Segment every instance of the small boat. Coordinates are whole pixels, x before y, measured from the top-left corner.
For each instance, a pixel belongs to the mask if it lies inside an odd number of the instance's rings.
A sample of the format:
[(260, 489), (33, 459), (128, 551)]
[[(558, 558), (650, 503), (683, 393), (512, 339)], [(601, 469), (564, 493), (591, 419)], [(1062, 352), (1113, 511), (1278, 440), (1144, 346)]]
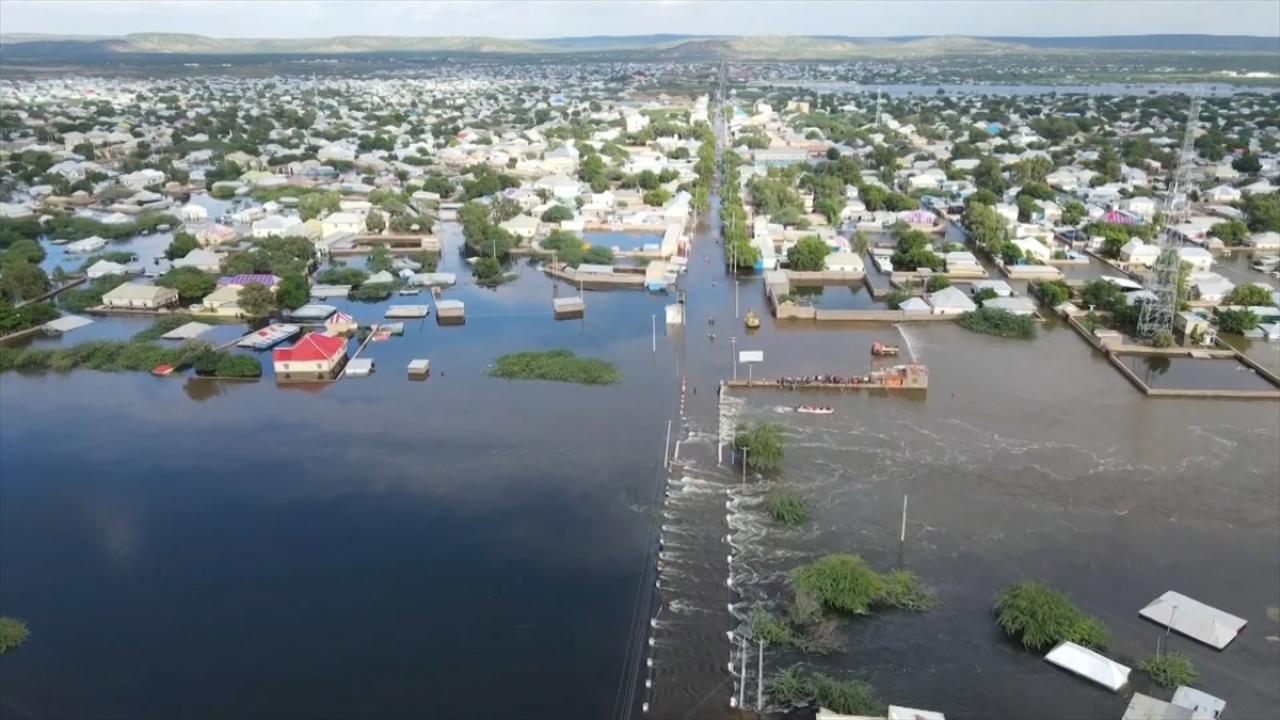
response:
[(151, 373), (156, 376), (161, 377), (170, 376), (175, 370), (174, 366), (167, 364), (161, 364), (152, 369)]
[(877, 341), (873, 343), (871, 350), (872, 355), (879, 356), (895, 356), (899, 354), (899, 346), (895, 345), (890, 345)]
[(745, 317), (745, 326), (749, 329), (756, 329), (760, 327), (761, 321), (754, 311), (749, 310)]
[(417, 296), (420, 292), (420, 288), (416, 287), (404, 287), (397, 291), (399, 295), (404, 296)]
[(795, 411), (799, 413), (825, 415), (830, 415), (834, 413), (834, 409), (828, 406), (805, 405), (795, 406)]

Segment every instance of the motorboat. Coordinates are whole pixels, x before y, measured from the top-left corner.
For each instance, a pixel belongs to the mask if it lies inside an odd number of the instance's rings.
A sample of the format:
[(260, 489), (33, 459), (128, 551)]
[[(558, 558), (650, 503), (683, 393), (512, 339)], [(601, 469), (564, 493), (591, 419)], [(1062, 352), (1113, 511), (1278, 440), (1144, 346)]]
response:
[(872, 355), (879, 356), (897, 356), (900, 350), (899, 346), (887, 344), (877, 341), (873, 343), (871, 350)]
[(745, 320), (745, 326), (749, 329), (755, 329), (760, 328), (761, 322), (757, 314), (750, 310), (746, 313)]
[(806, 405), (799, 405), (801, 406), (796, 406), (795, 411), (799, 413), (823, 415), (830, 415), (834, 413), (834, 409), (828, 406)]

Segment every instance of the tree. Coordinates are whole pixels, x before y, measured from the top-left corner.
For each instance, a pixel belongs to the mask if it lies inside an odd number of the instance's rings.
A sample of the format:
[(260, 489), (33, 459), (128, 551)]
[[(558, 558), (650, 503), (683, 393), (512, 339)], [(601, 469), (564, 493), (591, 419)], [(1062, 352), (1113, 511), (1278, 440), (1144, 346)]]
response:
[(1245, 198), (1243, 202), (1243, 209), (1246, 215), (1248, 228), (1254, 232), (1280, 232), (1280, 191), (1264, 194), (1254, 194)]
[(165, 251), (165, 257), (170, 260), (173, 260), (184, 257), (193, 250), (199, 247), (197, 239), (191, 234), (184, 232), (177, 232), (173, 239)]
[(1226, 222), (1216, 223), (1209, 228), (1209, 234), (1222, 240), (1225, 245), (1230, 246), (1237, 246), (1242, 245), (1249, 233), (1248, 227), (1244, 222), (1237, 220)]
[(987, 190), (998, 195), (1007, 188), (1007, 184), (1003, 177), (1002, 169), (999, 161), (992, 157), (986, 156), (980, 160), (978, 165), (975, 169), (973, 177), (975, 185), (982, 190)]
[(331, 212), (337, 212), (340, 208), (340, 195), (336, 192), (323, 191), (308, 193), (299, 200), (298, 210), (300, 218), (304, 221), (312, 219)]
[(943, 259), (939, 257), (933, 252), (933, 248), (928, 236), (917, 230), (906, 230), (899, 233), (895, 252), (891, 259), (892, 264), (896, 270), (913, 271), (919, 268), (928, 268), (935, 271), (943, 268)]
[(157, 285), (174, 289), (178, 292), (180, 302), (190, 304), (199, 302), (216, 288), (217, 278), (213, 275), (202, 272), (196, 268), (187, 267), (183, 268), (174, 268), (155, 281)]
[(385, 246), (378, 246), (373, 249), (370, 254), (366, 265), (369, 271), (376, 273), (383, 271), (389, 271), (393, 266), (394, 258), (389, 249)]
[(263, 318), (270, 314), (275, 303), (275, 299), (270, 289), (265, 286), (256, 283), (243, 287), (240, 291), (237, 303), (247, 317), (254, 318)]
[(16, 304), (16, 303), (42, 295), (50, 289), (49, 281), (44, 271), (36, 265), (20, 261), (14, 261), (6, 265), (0, 276), (0, 298)]
[(784, 453), (781, 429), (778, 425), (766, 422), (746, 423), (739, 428), (734, 438), (734, 449), (746, 451), (746, 461), (749, 468), (759, 472), (773, 472), (780, 469)]
[(1236, 158), (1232, 162), (1232, 167), (1237, 171), (1242, 173), (1251, 175), (1256, 174), (1261, 170), (1261, 163), (1257, 156), (1251, 153), (1247, 153)]
[(636, 176), (637, 182), (640, 188), (646, 190), (653, 190), (659, 187), (660, 183), (658, 176), (650, 170), (643, 170)]
[(283, 276), (276, 290), (276, 302), (279, 307), (290, 310), (294, 310), (303, 306), (310, 300), (310, 287), (306, 278), (301, 273), (291, 273)]
[(1102, 310), (1112, 310), (1125, 304), (1123, 291), (1114, 283), (1100, 279), (1086, 283), (1081, 294), (1081, 299), (1084, 305), (1090, 309), (1095, 308)]
[(868, 238), (865, 232), (860, 229), (855, 232), (852, 241), (852, 250), (859, 255), (865, 255), (869, 250), (870, 246)]
[(937, 292), (951, 286), (951, 282), (950, 279), (942, 275), (934, 275), (928, 279), (925, 286), (925, 290), (930, 293)]
[(666, 204), (671, 198), (671, 194), (665, 190), (659, 188), (645, 192), (642, 199), (645, 204), (654, 207), (660, 207)]
[(830, 252), (829, 246), (820, 238), (816, 236), (808, 236), (801, 239), (787, 251), (787, 257), (790, 268), (797, 271), (822, 271), (825, 266), (825, 258)]
[(503, 277), (503, 271), (500, 262), (492, 257), (488, 256), (482, 256), (477, 259), (473, 266), (473, 275), (477, 282), (481, 284), (494, 284), (501, 281)]
[(372, 209), (366, 217), (365, 224), (366, 230), (373, 233), (380, 233), (386, 228), (386, 222), (382, 213), (376, 209)]
[(1041, 183), (1048, 174), (1053, 171), (1053, 162), (1046, 157), (1036, 156), (1017, 162), (1014, 167), (1014, 174), (1019, 184)]
[(1255, 284), (1245, 284), (1235, 288), (1229, 299), (1229, 304), (1248, 306), (1268, 306), (1273, 305), (1272, 292), (1269, 288)]
[(1217, 312), (1215, 319), (1220, 330), (1227, 333), (1240, 334), (1257, 327), (1259, 320), (1258, 316), (1248, 309), (1230, 309)]
[(1067, 225), (1076, 225), (1086, 216), (1086, 209), (1083, 204), (1075, 200), (1068, 201), (1062, 212), (1062, 222)]
[(559, 223), (568, 220), (572, 220), (574, 216), (574, 211), (566, 206), (557, 204), (544, 212), (541, 217), (541, 221), (549, 223)]

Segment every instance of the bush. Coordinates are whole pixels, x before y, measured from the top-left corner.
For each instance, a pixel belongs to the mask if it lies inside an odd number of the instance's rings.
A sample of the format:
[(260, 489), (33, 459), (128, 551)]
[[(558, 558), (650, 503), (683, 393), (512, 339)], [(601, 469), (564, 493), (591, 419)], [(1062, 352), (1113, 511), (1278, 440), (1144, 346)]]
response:
[(472, 267), (473, 275), (477, 282), (483, 285), (496, 284), (501, 283), (504, 278), (504, 273), (500, 262), (492, 257), (481, 257), (476, 260)]
[(1070, 287), (1062, 280), (1049, 281), (1033, 282), (1030, 286), (1031, 291), (1043, 302), (1050, 307), (1056, 307), (1070, 299)]
[(354, 289), (351, 293), (351, 299), (366, 302), (377, 302), (389, 299), (396, 289), (392, 283), (365, 283)]
[(336, 285), (348, 285), (355, 286), (364, 283), (369, 274), (359, 268), (343, 267), (331, 267), (316, 273), (315, 282), (319, 284)]
[(1268, 288), (1253, 284), (1247, 284), (1236, 287), (1233, 291), (1228, 302), (1233, 305), (1252, 306), (1267, 306), (1272, 305), (1272, 291)]
[(930, 277), (926, 283), (925, 288), (926, 291), (931, 293), (936, 292), (951, 286), (951, 280), (945, 276), (940, 275), (936, 275)]
[(807, 674), (793, 667), (776, 675), (766, 684), (772, 702), (788, 706), (800, 705), (812, 702), (837, 713), (868, 716), (884, 716), (886, 706), (875, 697), (874, 689), (867, 683), (856, 680), (842, 680), (818, 673)]
[(223, 353), (216, 364), (216, 375), (220, 377), (254, 378), (262, 376), (262, 367), (259, 361), (247, 355), (230, 353)]
[(502, 355), (495, 360), (488, 372), (490, 376), (507, 379), (540, 380), (591, 385), (607, 385), (621, 382), (621, 374), (612, 363), (599, 359), (578, 357), (570, 350), (555, 350), (543, 352), (524, 352)]
[(1146, 658), (1139, 665), (1139, 669), (1151, 677), (1153, 681), (1165, 688), (1175, 688), (1179, 686), (1193, 686), (1198, 680), (1198, 676), (1191, 658), (1184, 654), (1176, 652), (1167, 653)]
[(29, 637), (29, 629), (23, 621), (7, 616), (0, 616), (0, 655), (7, 653), (20, 647)]
[(891, 309), (900, 309), (901, 304), (914, 296), (909, 292), (902, 289), (894, 289), (886, 298), (886, 304)]
[(42, 302), (28, 304), (20, 308), (15, 308), (11, 303), (4, 299), (0, 299), (0, 336), (28, 329), (60, 317), (60, 312), (51, 304)]
[(766, 501), (766, 507), (773, 520), (788, 526), (798, 526), (804, 524), (809, 518), (809, 513), (802, 498), (794, 493), (781, 488), (774, 488), (770, 492)]
[(780, 468), (784, 453), (780, 426), (772, 423), (761, 422), (755, 424), (745, 423), (737, 429), (733, 444), (736, 450), (746, 449), (748, 467), (759, 472), (773, 472)]
[(1007, 587), (998, 595), (994, 608), (998, 624), (1009, 637), (1019, 641), (1028, 650), (1045, 651), (1067, 640), (1097, 650), (1105, 650), (1109, 642), (1109, 630), (1100, 621), (1077, 608), (1066, 595), (1035, 581), (1023, 581)]
[(898, 570), (885, 577), (872, 569), (858, 556), (846, 554), (834, 554), (792, 571), (792, 585), (796, 593), (810, 595), (828, 608), (847, 614), (860, 615), (869, 614), (875, 606), (896, 607), (914, 611), (928, 610), (935, 602), (931, 594), (921, 587), (917, 577), (908, 572)]
[(757, 608), (750, 617), (750, 634), (753, 640), (762, 641), (773, 647), (795, 647), (798, 643), (798, 639), (793, 631), (783, 622), (763, 608)]
[(993, 308), (979, 308), (979, 309), (961, 314), (958, 319), (958, 325), (970, 331), (1006, 338), (1031, 339), (1036, 335), (1035, 322), (1029, 317), (1016, 315), (1007, 311)]

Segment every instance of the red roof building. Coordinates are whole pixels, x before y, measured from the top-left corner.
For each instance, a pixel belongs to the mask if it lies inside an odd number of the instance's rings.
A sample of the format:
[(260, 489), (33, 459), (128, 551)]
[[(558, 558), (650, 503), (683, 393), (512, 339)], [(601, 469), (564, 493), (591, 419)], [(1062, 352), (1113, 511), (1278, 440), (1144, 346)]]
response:
[(272, 357), (274, 369), (278, 380), (316, 380), (331, 379), (346, 357), (347, 339), (316, 333), (308, 333), (297, 341), (293, 346), (274, 350)]

